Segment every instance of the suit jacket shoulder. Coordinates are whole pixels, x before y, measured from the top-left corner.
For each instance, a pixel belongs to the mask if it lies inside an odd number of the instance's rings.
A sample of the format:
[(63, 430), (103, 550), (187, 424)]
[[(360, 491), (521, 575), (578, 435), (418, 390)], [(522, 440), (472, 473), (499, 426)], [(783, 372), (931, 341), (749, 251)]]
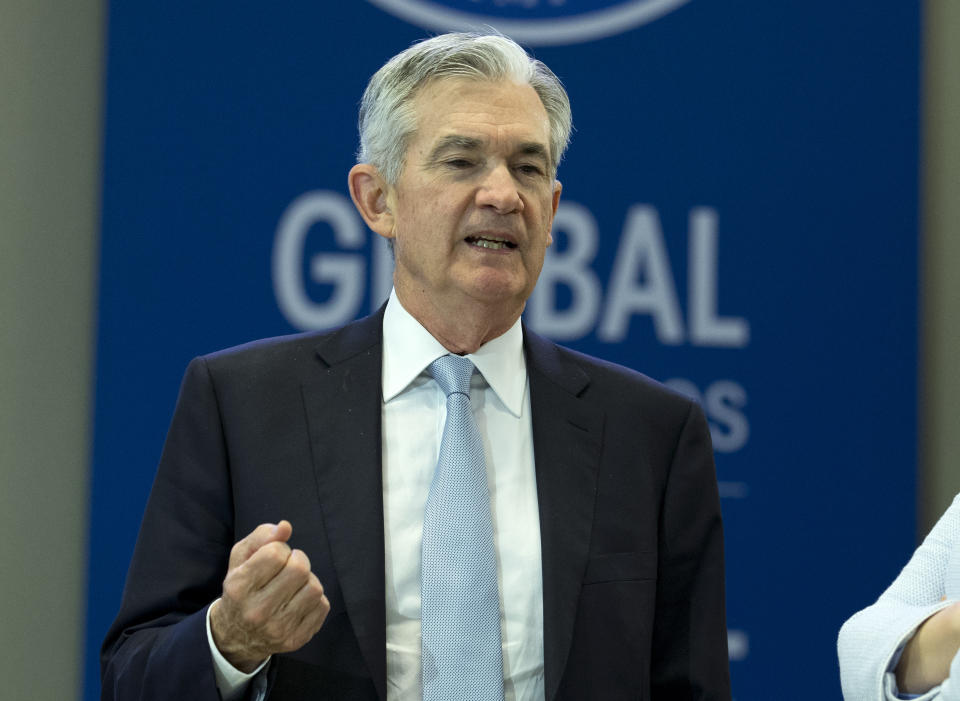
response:
[(382, 341), (382, 322), (383, 308), (378, 313), (333, 330), (318, 332), (309, 332), (261, 339), (207, 354), (197, 359), (217, 372), (229, 373), (245, 379), (288, 373), (302, 373), (304, 367), (314, 368), (318, 358), (328, 367), (358, 354), (378, 352), (377, 348)]
[(653, 421), (660, 430), (675, 430), (686, 421), (689, 415), (701, 413), (695, 402), (689, 398), (636, 370), (593, 356), (564, 347), (525, 329), (525, 342), (528, 352), (529, 372), (540, 375), (605, 412), (611, 414), (626, 413), (644, 421)]

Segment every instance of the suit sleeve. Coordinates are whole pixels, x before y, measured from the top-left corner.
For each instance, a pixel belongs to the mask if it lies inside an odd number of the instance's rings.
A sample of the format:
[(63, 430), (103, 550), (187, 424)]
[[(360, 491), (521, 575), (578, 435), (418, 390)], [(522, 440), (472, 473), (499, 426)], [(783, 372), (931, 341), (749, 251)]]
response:
[[(875, 603), (855, 614), (845, 622), (839, 633), (838, 643), (841, 683), (845, 701), (878, 701), (896, 697), (894, 674), (888, 671), (897, 653), (909, 639), (921, 623), (933, 614), (958, 600), (960, 582), (950, 584), (960, 563), (960, 495), (958, 495), (890, 586)], [(955, 673), (960, 671), (959, 655), (954, 659), (950, 677), (945, 684), (920, 698), (960, 701), (960, 679), (955, 679)]]
[(220, 594), (234, 537), (233, 514), (228, 458), (216, 394), (204, 359), (195, 359), (188, 367), (134, 551), (119, 613), (104, 641), (101, 652), (102, 700), (106, 701), (190, 699), (215, 701), (219, 700), (205, 626), (206, 607)]
[(675, 448), (665, 489), (659, 536), (659, 569), (652, 666), (652, 698), (657, 699), (689, 699), (726, 701), (730, 699), (729, 664), (727, 651), (722, 523), (710, 435), (706, 420), (698, 405), (691, 403)]

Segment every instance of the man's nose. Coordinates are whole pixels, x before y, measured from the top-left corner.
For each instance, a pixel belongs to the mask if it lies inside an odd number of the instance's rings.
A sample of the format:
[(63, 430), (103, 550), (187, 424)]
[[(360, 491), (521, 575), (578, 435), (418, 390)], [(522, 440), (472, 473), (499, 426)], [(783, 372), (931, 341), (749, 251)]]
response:
[(524, 206), (511, 172), (507, 165), (501, 164), (489, 170), (480, 185), (477, 195), (477, 205), (485, 207), (491, 207), (501, 214), (505, 214), (522, 211)]

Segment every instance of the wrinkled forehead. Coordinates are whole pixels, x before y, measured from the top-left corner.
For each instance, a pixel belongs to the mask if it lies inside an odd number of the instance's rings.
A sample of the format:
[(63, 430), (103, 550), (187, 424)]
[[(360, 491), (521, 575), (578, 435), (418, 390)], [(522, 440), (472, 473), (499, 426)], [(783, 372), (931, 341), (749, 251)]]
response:
[(497, 80), (459, 77), (434, 78), (419, 88), (412, 100), (412, 129), (422, 138), (440, 138), (459, 128), (508, 127), (518, 133), (522, 133), (525, 141), (541, 141), (545, 147), (549, 147), (550, 130), (549, 117), (536, 90), (528, 83), (502, 79)]

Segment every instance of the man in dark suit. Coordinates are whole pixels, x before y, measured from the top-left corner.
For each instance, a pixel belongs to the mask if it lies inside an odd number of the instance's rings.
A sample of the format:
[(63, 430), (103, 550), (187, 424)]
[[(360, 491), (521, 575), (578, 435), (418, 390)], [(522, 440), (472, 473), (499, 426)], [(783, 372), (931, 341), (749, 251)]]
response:
[[(445, 35), (415, 45), (386, 64), (370, 81), (361, 109), (361, 161), (349, 173), (350, 194), (369, 227), (392, 241), (396, 265), (392, 297), (378, 314), (333, 332), (262, 341), (193, 360), (186, 374), (128, 577), (122, 608), (103, 645), (102, 663), (104, 699), (437, 699), (432, 682), (444, 676), (464, 699), (729, 699), (721, 524), (708, 428), (699, 407), (638, 373), (561, 348), (523, 328), (519, 317), (541, 270), (561, 187), (554, 175), (571, 131), (568, 98), (553, 73), (503, 36)], [(495, 689), (474, 680), (476, 647), (472, 605), (487, 594), (487, 584), (468, 582), (452, 608), (468, 614), (443, 644), (460, 646), (451, 663), (420, 627), (432, 571), (421, 557), (421, 539), (439, 527), (424, 515), (448, 439), (444, 418), (452, 411), (433, 374), (434, 362), (450, 355), (470, 359), (469, 421), (479, 429), (485, 518), (491, 524), (492, 592), (500, 616)], [(458, 552), (449, 553), (450, 570), (459, 570)]]

